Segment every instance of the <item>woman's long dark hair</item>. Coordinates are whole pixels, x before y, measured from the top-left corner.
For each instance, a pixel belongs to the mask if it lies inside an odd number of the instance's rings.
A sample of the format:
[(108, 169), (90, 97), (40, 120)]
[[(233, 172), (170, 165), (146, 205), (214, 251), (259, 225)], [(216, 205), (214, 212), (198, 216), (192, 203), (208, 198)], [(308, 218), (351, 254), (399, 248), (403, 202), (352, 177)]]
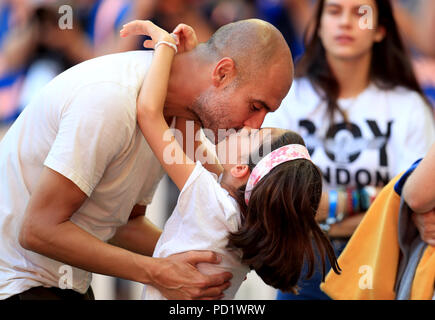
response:
[[(322, 191), (322, 178), (320, 170), (310, 160), (300, 159), (280, 164), (271, 170), (253, 189), (247, 206), (244, 199), (245, 185), (236, 191), (236, 196), (242, 215), (242, 225), (238, 231), (229, 235), (228, 247), (242, 250), (242, 261), (253, 268), (265, 283), (283, 291), (297, 293), (297, 285), (304, 262), (309, 264), (308, 278), (312, 276), (316, 260), (314, 244), (320, 253), (323, 267), (323, 278), (325, 274), (325, 256), (327, 256), (333, 269), (338, 274), (340, 271), (334, 251), (328, 239), (316, 223), (315, 218), (320, 202)], [(296, 132), (286, 131), (281, 135), (274, 139), (271, 145), (272, 151), (282, 146), (290, 144), (300, 144), (305, 146), (303, 139)], [(248, 165), (252, 172), (255, 166), (251, 158)], [(264, 156), (262, 145), (256, 155)]]
[[(418, 92), (425, 101), (429, 108), (430, 104), (424, 94), (415, 76), (410, 60), (409, 54), (406, 49), (401, 38), (394, 18), (391, 4), (389, 0), (375, 0), (378, 11), (378, 25), (383, 26), (386, 31), (385, 39), (378, 43), (374, 43), (372, 50), (372, 56), (369, 76), (371, 81), (376, 84), (379, 88), (386, 90), (392, 89), (398, 86), (402, 86), (410, 90)], [(305, 33), (305, 41), (306, 51), (296, 65), (295, 74), (296, 78), (305, 77), (309, 79), (315, 89), (328, 104), (328, 113), (332, 122), (335, 112), (338, 111), (347, 121), (347, 117), (339, 107), (337, 103), (340, 92), (339, 85), (328, 64), (324, 47), (318, 34), (320, 23), (324, 8), (325, 0), (320, 0), (316, 9), (315, 14), (314, 24), (308, 28)]]

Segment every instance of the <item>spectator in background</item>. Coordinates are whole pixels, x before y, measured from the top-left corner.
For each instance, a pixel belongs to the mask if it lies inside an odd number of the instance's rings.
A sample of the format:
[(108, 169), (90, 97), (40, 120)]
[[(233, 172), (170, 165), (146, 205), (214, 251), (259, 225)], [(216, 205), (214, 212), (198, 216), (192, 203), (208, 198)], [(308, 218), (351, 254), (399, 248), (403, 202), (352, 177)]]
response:
[(211, 36), (217, 28), (212, 28), (202, 9), (203, 1), (195, 0), (166, 0), (164, 1), (153, 1), (156, 3), (150, 8), (149, 17), (150, 15), (150, 20), (168, 30), (174, 29), (179, 23), (184, 23), (193, 27), (196, 31), (199, 42), (206, 42)]
[(413, 55), (413, 63), (417, 78), (424, 90), (424, 91), (431, 101), (433, 107), (435, 108), (435, 17), (435, 1), (409, 0), (393, 0), (394, 8), (394, 12), (400, 29), (402, 34), (412, 49)]
[(0, 3), (0, 123), (15, 119), (17, 112), (17, 107), (22, 84), (24, 77), (26, 64), (31, 54), (36, 46), (37, 30), (28, 22), (32, 14), (32, 6), (27, 0), (5, 0)]
[[(329, 235), (338, 257), (376, 194), (376, 189), (385, 186), (390, 179), (409, 167), (415, 160), (424, 156), (435, 139), (435, 134), (432, 111), (414, 75), (410, 61), (398, 32), (390, 2), (385, 0), (321, 0), (316, 10), (313, 32), (306, 42), (306, 52), (297, 65), (296, 78), (292, 88), (279, 109), (266, 117), (262, 127), (277, 127), (290, 129), (300, 132), (306, 141), (313, 161), (322, 169), (326, 186), (319, 214), (323, 221), (323, 228)], [(278, 293), (278, 299), (329, 299), (319, 288), (321, 281), (321, 270), (317, 270), (312, 279), (300, 278), (300, 296)], [(369, 5), (373, 11), (373, 28), (360, 28), (361, 19), (368, 18), (358, 11), (362, 5)]]
[(128, 51), (140, 48), (140, 44), (124, 39), (119, 39), (118, 32), (124, 22), (144, 16), (147, 17), (151, 12), (155, 1), (113, 0), (76, 0), (70, 3), (74, 13), (74, 27), (70, 30), (63, 30), (58, 27), (58, 21), (59, 17), (57, 10), (63, 2), (56, 1), (56, 3), (45, 8), (56, 15), (55, 19), (52, 19), (43, 25), (44, 39), (41, 39), (46, 46), (54, 49), (61, 50), (63, 54), (67, 55), (69, 60), (74, 64), (99, 56), (111, 53)]
[[(29, 64), (20, 101), (21, 106), (27, 105), (41, 88), (58, 74), (78, 63), (101, 55), (134, 49), (136, 44), (128, 46), (125, 42), (113, 40), (118, 38), (117, 31), (128, 16), (131, 8), (134, 3), (129, 0), (96, 0), (88, 1), (78, 0), (67, 2), (55, 1), (43, 1), (35, 9), (34, 21), (38, 29), (38, 46)], [(59, 23), (62, 14), (58, 12), (60, 7), (68, 3), (72, 9), (71, 28), (60, 28)]]
[(406, 41), (410, 43), (412, 47), (416, 48), (423, 54), (428, 56), (435, 57), (435, 42), (432, 40), (435, 39), (435, 1), (419, 0), (394, 0), (393, 3), (395, 16), (399, 27)]
[(302, 40), (304, 31), (312, 14), (312, 0), (255, 0), (258, 17), (267, 21), (273, 24), (282, 32), (288, 43), (291, 49), (294, 60), (295, 59), (301, 56), (304, 50)]
[[(124, 22), (139, 17), (147, 17), (151, 14), (156, 1), (114, 0), (78, 0), (72, 1), (44, 0), (38, 1), (16, 0), (8, 0), (0, 5), (0, 119), (4, 122), (12, 122), (40, 89), (58, 74), (76, 64), (100, 55), (137, 49), (142, 46), (133, 39), (123, 39), (118, 36), (118, 31)], [(72, 29), (61, 29), (58, 22), (62, 16), (58, 9), (63, 5), (69, 5), (72, 9)]]
[(322, 290), (332, 298), (339, 300), (434, 300), (435, 270), (435, 211), (435, 142), (426, 156), (421, 160), (416, 161), (405, 173), (401, 173), (395, 177), (384, 187), (374, 203), (369, 209), (339, 259), (343, 272), (338, 277), (331, 271), (321, 286)]
[(201, 5), (201, 9), (209, 19), (211, 27), (216, 29), (223, 25), (240, 20), (256, 17), (269, 22), (279, 29), (283, 35), (292, 51), (293, 59), (299, 57), (303, 52), (302, 38), (303, 32), (312, 14), (313, 0), (210, 0)]

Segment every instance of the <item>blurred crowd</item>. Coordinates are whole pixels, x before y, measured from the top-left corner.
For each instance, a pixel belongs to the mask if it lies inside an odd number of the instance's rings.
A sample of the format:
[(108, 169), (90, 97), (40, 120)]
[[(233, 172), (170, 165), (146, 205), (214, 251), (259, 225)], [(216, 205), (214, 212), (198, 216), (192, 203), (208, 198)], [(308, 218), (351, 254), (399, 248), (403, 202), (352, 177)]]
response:
[[(67, 1), (49, 0), (1, 0), (0, 5), (0, 123), (9, 123), (14, 120), (38, 90), (58, 74), (76, 64), (93, 57), (116, 52), (142, 49), (143, 38), (118, 38), (118, 31), (125, 22), (135, 19), (150, 19), (167, 30), (173, 30), (177, 24), (182, 22), (191, 25), (196, 31), (201, 42), (206, 41), (218, 27), (233, 21), (255, 17), (271, 22), (282, 32), (290, 47), (295, 59), (303, 53), (303, 38), (311, 17), (316, 0), (71, 0)], [(420, 0), (393, 0), (399, 25), (413, 55), (416, 73), (430, 99), (435, 102), (435, 11), (434, 1)]]

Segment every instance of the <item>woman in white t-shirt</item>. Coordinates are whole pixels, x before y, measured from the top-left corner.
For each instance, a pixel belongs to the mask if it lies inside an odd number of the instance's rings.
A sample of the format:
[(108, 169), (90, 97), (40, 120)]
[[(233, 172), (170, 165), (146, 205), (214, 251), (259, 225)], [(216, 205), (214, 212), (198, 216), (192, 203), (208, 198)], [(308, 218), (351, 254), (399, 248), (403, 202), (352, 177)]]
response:
[[(246, 128), (240, 132), (228, 136), (218, 148), (219, 164), (207, 159), (204, 164), (190, 160), (168, 126), (163, 114), (163, 109), (172, 59), (177, 51), (176, 42), (168, 33), (150, 22), (135, 22), (127, 24), (121, 32), (122, 36), (134, 34), (139, 24), (145, 34), (153, 38), (145, 43), (155, 48), (154, 56), (137, 101), (138, 109), (137, 117), (140, 129), (161, 165), (181, 191), (176, 208), (169, 219), (152, 255), (160, 258), (191, 250), (212, 250), (222, 257), (219, 265), (198, 264), (199, 271), (208, 274), (220, 273), (224, 270), (232, 273), (231, 286), (227, 287), (222, 298), (229, 299), (233, 298), (250, 268), (254, 270), (267, 284), (283, 290), (294, 292), (305, 258), (310, 266), (314, 266), (314, 245), (322, 254), (322, 264), (328, 258), (335, 272), (340, 273), (331, 245), (315, 221), (316, 212), (320, 202), (322, 186), (321, 171), (311, 162), (302, 137), (293, 131), (277, 129), (250, 130)], [(143, 297), (147, 299), (165, 299), (160, 293), (158, 283), (146, 288)]]
[[(328, 233), (336, 251), (336, 255), (340, 254), (379, 189), (396, 175), (405, 170), (416, 160), (424, 156), (435, 138), (432, 110), (414, 75), (408, 56), (398, 33), (389, 0), (324, 0), (319, 2), (315, 14), (314, 25), (308, 29), (305, 54), (296, 65), (296, 78), (290, 91), (277, 111), (266, 116), (263, 127), (275, 127), (291, 129), (301, 133), (306, 142), (314, 163), (320, 167), (328, 190), (323, 192), (319, 215), (324, 231)], [(302, 277), (299, 283), (300, 296), (278, 293), (278, 299), (328, 299), (319, 287), (322, 278), (318, 271), (312, 279)]]

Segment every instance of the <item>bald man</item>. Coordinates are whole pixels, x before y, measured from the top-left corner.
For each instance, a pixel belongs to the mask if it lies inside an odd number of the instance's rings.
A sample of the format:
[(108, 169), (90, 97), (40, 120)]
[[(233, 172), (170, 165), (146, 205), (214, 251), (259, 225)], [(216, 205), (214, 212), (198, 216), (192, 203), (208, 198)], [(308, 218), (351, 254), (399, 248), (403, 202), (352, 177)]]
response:
[[(92, 272), (123, 278), (155, 286), (169, 299), (218, 299), (230, 283), (231, 274), (226, 273), (209, 276), (200, 274), (194, 266), (200, 262), (218, 263), (218, 257), (213, 252), (189, 252), (162, 259), (150, 258), (161, 231), (144, 218), (145, 207), (151, 200), (158, 182), (164, 173), (143, 137), (136, 123), (136, 100), (153, 55), (153, 51), (136, 51), (99, 57), (80, 64), (64, 72), (47, 85), (33, 102), (29, 104), (0, 143), (0, 298), (21, 299), (31, 298), (82, 299), (92, 298), (90, 284)], [(293, 70), (290, 50), (280, 32), (269, 23), (253, 19), (234, 23), (220, 28), (207, 43), (188, 46), (189, 34), (183, 29), (180, 34), (185, 43), (181, 43), (171, 71), (164, 114), (170, 124), (175, 117), (192, 120), (215, 133), (214, 142), (218, 140), (218, 129), (241, 128), (245, 126), (259, 128), (267, 112), (276, 110), (291, 86)]]

